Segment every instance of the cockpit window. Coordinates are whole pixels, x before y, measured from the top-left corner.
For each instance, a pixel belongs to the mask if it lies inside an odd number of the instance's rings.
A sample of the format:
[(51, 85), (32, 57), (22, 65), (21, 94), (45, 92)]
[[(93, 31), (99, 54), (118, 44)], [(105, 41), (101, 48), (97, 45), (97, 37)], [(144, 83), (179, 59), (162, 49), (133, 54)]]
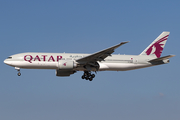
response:
[(7, 59), (12, 59), (12, 57), (8, 57)]

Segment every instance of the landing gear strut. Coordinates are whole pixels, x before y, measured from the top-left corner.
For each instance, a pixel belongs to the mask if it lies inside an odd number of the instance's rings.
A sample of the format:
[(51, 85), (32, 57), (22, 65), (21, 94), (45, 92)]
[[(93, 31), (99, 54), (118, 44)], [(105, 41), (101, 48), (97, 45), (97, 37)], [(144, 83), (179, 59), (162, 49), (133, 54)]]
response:
[(92, 81), (95, 76), (95, 74), (91, 74), (91, 72), (89, 71), (84, 71), (84, 74), (82, 75), (82, 79), (86, 79), (87, 80)]
[(17, 75), (20, 76), (21, 76), (20, 69), (21, 68), (16, 67), (14, 68), (18, 71)]

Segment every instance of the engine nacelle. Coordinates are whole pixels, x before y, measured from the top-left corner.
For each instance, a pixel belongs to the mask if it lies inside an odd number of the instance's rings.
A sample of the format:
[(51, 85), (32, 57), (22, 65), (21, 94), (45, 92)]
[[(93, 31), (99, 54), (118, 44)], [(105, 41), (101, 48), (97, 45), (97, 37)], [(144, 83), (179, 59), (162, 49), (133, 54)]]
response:
[(73, 61), (60, 60), (58, 63), (58, 69), (61, 70), (73, 70), (73, 68), (77, 67), (77, 64)]
[(71, 70), (56, 70), (56, 76), (67, 77), (65, 76), (70, 76), (70, 75), (75, 73), (77, 71)]

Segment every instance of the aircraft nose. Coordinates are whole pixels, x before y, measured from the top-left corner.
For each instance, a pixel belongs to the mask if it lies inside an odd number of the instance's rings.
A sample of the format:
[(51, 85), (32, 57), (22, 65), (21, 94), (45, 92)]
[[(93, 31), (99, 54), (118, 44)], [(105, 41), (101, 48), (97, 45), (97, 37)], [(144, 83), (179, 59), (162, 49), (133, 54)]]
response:
[(10, 61), (6, 59), (4, 61), (5, 64), (10, 65), (11, 65), (11, 61)]

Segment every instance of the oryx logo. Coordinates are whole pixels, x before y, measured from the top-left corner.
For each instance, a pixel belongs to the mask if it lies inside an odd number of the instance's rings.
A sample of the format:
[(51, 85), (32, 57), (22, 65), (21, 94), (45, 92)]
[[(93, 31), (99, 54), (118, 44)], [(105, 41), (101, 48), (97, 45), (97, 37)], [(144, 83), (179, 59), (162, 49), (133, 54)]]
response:
[(151, 46), (149, 48), (146, 52), (147, 55), (154, 54), (157, 56), (158, 59), (160, 57), (164, 47), (165, 43), (161, 43), (164, 41), (166, 41), (169, 35), (168, 35), (162, 38), (157, 41)]
[(66, 66), (66, 62), (67, 63), (66, 61), (63, 65)]

